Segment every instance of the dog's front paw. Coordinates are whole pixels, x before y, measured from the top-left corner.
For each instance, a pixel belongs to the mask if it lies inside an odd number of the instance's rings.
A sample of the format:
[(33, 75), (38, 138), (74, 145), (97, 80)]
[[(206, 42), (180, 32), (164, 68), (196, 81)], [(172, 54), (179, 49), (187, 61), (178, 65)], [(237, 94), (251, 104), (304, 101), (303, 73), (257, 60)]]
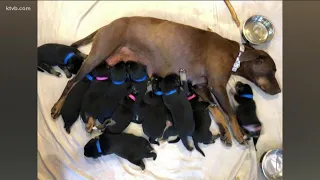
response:
[(59, 100), (57, 103), (55, 103), (51, 110), (51, 115), (52, 119), (56, 120), (55, 119), (60, 115), (61, 107), (62, 109), (62, 104)]

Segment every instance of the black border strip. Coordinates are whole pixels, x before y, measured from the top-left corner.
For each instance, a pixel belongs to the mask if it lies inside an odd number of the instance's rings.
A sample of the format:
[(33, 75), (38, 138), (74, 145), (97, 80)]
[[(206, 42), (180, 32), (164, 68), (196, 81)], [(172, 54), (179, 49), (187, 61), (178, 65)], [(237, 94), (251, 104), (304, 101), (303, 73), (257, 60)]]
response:
[(0, 46), (1, 56), (0, 65), (1, 99), (0, 103), (1, 119), (1, 151), (0, 153), (1, 179), (35, 179), (37, 176), (36, 152), (37, 146), (37, 90), (36, 62), (37, 32), (37, 1), (6, 1), (4, 2), (0, 1)]

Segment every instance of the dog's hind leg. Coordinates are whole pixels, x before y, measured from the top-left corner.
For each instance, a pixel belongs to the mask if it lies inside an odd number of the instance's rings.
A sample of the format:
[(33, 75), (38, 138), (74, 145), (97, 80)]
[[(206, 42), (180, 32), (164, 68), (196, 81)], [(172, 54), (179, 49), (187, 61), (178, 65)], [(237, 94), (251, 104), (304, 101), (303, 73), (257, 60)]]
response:
[(128, 159), (128, 161), (138, 166), (143, 170), (145, 170), (145, 165), (142, 159), (138, 160), (132, 160)]
[(153, 160), (156, 160), (157, 156), (158, 155), (154, 152), (148, 152), (145, 157), (146, 158), (153, 158)]
[(56, 119), (60, 114), (61, 109), (64, 103), (66, 98), (71, 90), (84, 76), (90, 72), (101, 63), (111, 55), (119, 47), (122, 42), (122, 33), (125, 28), (121, 23), (119, 27), (110, 26), (105, 29), (100, 33), (98, 32), (95, 37), (89, 55), (83, 63), (80, 68), (77, 74), (70, 80), (69, 80), (57, 102), (54, 105), (51, 110), (51, 118)]
[(63, 70), (67, 78), (71, 78), (72, 74), (70, 72), (67, 68), (67, 67), (63, 65), (59, 65), (59, 68)]
[(39, 68), (39, 67), (43, 69), (45, 71), (49, 73), (58, 77), (61, 77), (61, 73), (58, 72), (53, 69), (50, 65), (44, 63), (40, 63), (42, 64), (39, 64), (38, 70)]
[(149, 141), (151, 144), (155, 144), (159, 146), (160, 145), (159, 142), (158, 142), (153, 138), (149, 137)]

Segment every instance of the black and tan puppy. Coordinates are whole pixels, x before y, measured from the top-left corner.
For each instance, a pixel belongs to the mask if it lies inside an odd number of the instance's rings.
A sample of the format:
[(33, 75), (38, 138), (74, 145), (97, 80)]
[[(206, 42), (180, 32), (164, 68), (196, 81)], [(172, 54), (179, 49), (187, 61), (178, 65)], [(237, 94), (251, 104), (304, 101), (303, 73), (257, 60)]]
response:
[(87, 57), (88, 56), (80, 52), (77, 48), (61, 44), (51, 43), (47, 44), (45, 44), (38, 47), (38, 70), (42, 72), (46, 71), (47, 72), (56, 76), (60, 78), (61, 74), (53, 69), (52, 66), (59, 66), (64, 72), (67, 78), (71, 78), (72, 74), (76, 74), (80, 68), (83, 62), (85, 57)]
[(85, 124), (88, 132), (91, 132), (93, 127), (95, 126), (95, 119), (98, 119), (102, 124), (104, 120), (104, 118), (103, 117), (99, 117), (100, 108), (99, 99), (103, 98), (104, 94), (108, 90), (112, 83), (110, 77), (110, 70), (108, 66), (104, 63), (103, 63), (98, 66), (98, 67), (94, 69), (92, 73), (94, 77), (90, 86), (86, 92), (84, 96), (84, 99), (82, 105), (81, 113), (81, 117)]
[(67, 133), (70, 134), (70, 130), (71, 126), (75, 123), (79, 116), (81, 110), (84, 97), (87, 90), (90, 86), (91, 82), (93, 79), (92, 73), (90, 73), (77, 84), (75, 86), (70, 93), (66, 99), (65, 103), (62, 108), (61, 111), (61, 115), (63, 119), (64, 123), (64, 127)]
[(156, 160), (157, 156), (150, 144), (147, 140), (142, 137), (140, 137), (130, 134), (123, 133), (119, 134), (111, 134), (106, 132), (97, 137), (91, 140), (85, 145), (84, 150), (84, 156), (92, 158), (97, 158), (103, 155), (115, 154), (120, 157), (121, 157), (138, 166), (143, 170), (145, 169), (145, 165), (143, 161), (144, 158), (153, 158), (153, 160)]
[(132, 121), (133, 122), (139, 124), (143, 123), (139, 117), (139, 108), (141, 101), (145, 94), (147, 89), (147, 84), (149, 80), (148, 74), (147, 73), (146, 66), (143, 65), (139, 63), (132, 61), (128, 61), (126, 62), (127, 70), (131, 83), (132, 87), (137, 93), (136, 98), (136, 102), (134, 105), (134, 110), (133, 108), (134, 114)]
[(167, 120), (171, 120), (172, 122), (172, 118), (170, 112), (166, 106), (164, 104), (162, 98), (162, 93), (159, 89), (159, 85), (162, 80), (162, 78), (156, 75), (152, 76), (151, 81), (148, 85), (147, 92), (144, 96), (141, 102), (139, 109), (139, 118), (142, 122), (143, 133), (149, 137), (149, 141), (150, 143), (159, 145), (158, 139), (161, 139), (166, 128), (166, 122)]
[(236, 93), (234, 96), (234, 98), (239, 105), (236, 109), (236, 113), (239, 124), (243, 129), (245, 134), (247, 135), (250, 140), (252, 136), (254, 143), (255, 146), (257, 142), (261, 132), (262, 127), (262, 123), (259, 120), (256, 113), (256, 105), (254, 100), (253, 99), (253, 94), (252, 89), (249, 84), (245, 84), (239, 81), (235, 84)]
[(174, 126), (178, 133), (179, 137), (182, 141), (183, 145), (190, 151), (194, 150), (193, 149), (188, 142), (188, 137), (192, 137), (195, 127), (195, 123), (193, 118), (193, 114), (191, 105), (188, 100), (184, 92), (180, 87), (180, 79), (178, 75), (176, 74), (168, 74), (162, 81), (160, 85), (161, 91), (163, 92), (163, 96), (162, 96), (164, 103), (169, 110), (172, 116)]

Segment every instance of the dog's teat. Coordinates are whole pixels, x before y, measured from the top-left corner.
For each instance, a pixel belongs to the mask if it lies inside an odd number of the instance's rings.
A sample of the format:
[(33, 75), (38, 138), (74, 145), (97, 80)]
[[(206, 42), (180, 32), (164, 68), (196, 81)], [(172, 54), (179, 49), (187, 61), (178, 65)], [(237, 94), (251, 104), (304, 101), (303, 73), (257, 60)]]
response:
[(241, 94), (240, 97), (248, 98), (249, 99), (253, 99), (253, 94)]
[(96, 80), (101, 81), (108, 80), (108, 77), (96, 77)]

